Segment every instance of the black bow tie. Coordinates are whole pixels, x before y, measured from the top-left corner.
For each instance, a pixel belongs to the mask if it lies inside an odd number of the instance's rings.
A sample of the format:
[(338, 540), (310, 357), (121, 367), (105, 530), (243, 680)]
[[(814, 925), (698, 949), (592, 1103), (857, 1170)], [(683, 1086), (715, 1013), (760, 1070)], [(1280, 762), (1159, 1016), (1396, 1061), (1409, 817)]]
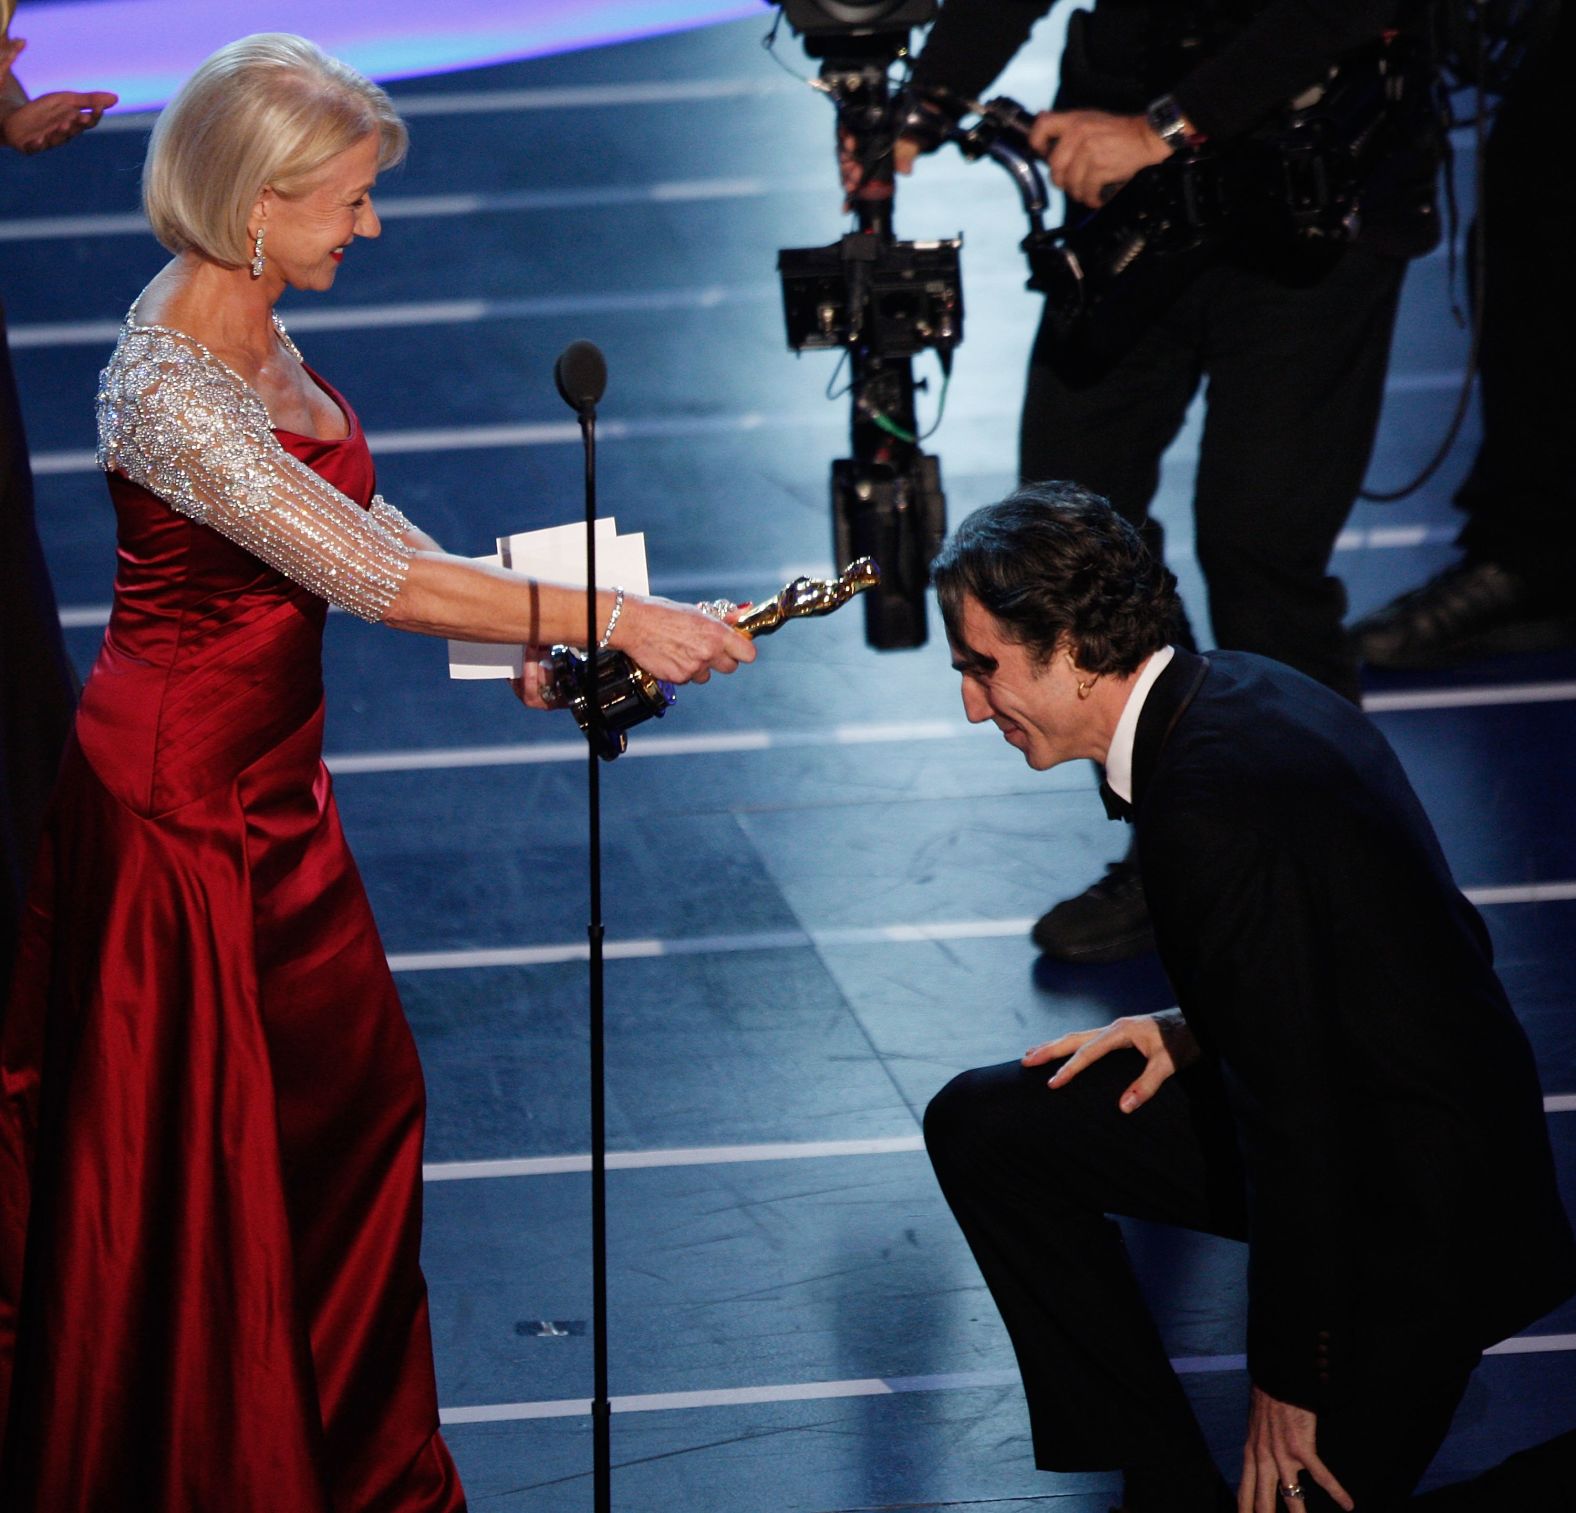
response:
[(1122, 799), (1103, 778), (1099, 786), (1099, 793), (1109, 820), (1125, 820), (1131, 823), (1132, 815), (1132, 805), (1126, 800)]

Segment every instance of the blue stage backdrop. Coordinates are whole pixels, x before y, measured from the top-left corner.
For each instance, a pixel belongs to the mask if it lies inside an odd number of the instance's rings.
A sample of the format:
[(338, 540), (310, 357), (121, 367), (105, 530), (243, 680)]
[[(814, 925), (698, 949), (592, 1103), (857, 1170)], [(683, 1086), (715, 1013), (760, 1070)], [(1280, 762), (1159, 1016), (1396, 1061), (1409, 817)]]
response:
[(421, 0), (271, 0), (265, 5), (237, 0), (21, 0), (11, 30), (30, 44), (18, 71), (33, 95), (55, 89), (109, 88), (120, 94), (123, 110), (161, 105), (198, 62), (224, 43), (251, 32), (274, 30), (301, 33), (375, 78), (393, 79), (542, 55), (766, 13), (761, 0), (446, 0), (438, 6)]

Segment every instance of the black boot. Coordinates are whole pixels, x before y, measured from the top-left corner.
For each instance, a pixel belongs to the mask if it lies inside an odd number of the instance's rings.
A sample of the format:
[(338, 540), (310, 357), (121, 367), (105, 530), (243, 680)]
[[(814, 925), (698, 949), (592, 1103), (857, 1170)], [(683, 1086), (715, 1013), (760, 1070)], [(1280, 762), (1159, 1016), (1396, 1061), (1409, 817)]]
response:
[(1469, 557), (1356, 623), (1350, 631), (1359, 659), (1374, 667), (1409, 670), (1447, 667), (1476, 657), (1552, 649), (1576, 643), (1576, 619), (1567, 596), (1534, 585), (1519, 574), (1495, 562)]
[(1154, 949), (1154, 939), (1137, 863), (1132, 852), (1122, 861), (1108, 865), (1105, 875), (1080, 894), (1059, 903), (1038, 920), (1031, 930), (1031, 939), (1042, 952), (1058, 960), (1082, 964), (1104, 964), (1136, 957)]

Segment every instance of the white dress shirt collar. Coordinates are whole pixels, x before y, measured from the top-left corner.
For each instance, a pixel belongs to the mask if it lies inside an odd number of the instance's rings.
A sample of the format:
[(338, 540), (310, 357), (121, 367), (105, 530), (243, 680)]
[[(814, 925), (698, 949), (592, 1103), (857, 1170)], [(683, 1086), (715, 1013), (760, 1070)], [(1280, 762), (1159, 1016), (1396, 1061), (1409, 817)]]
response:
[(1150, 656), (1141, 668), (1131, 689), (1113, 735), (1105, 763), (1106, 782), (1123, 801), (1132, 803), (1132, 766), (1136, 731), (1141, 711), (1150, 690), (1174, 655), (1174, 648), (1168, 645)]

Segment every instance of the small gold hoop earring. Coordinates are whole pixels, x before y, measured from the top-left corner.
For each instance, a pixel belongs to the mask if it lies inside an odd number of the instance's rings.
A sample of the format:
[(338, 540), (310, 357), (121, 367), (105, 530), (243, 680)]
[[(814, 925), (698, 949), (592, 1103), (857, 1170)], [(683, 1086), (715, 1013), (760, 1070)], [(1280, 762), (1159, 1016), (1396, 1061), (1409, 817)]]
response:
[(1085, 680), (1079, 680), (1077, 687), (1077, 695), (1080, 700), (1087, 699), (1091, 691), (1092, 684)]

